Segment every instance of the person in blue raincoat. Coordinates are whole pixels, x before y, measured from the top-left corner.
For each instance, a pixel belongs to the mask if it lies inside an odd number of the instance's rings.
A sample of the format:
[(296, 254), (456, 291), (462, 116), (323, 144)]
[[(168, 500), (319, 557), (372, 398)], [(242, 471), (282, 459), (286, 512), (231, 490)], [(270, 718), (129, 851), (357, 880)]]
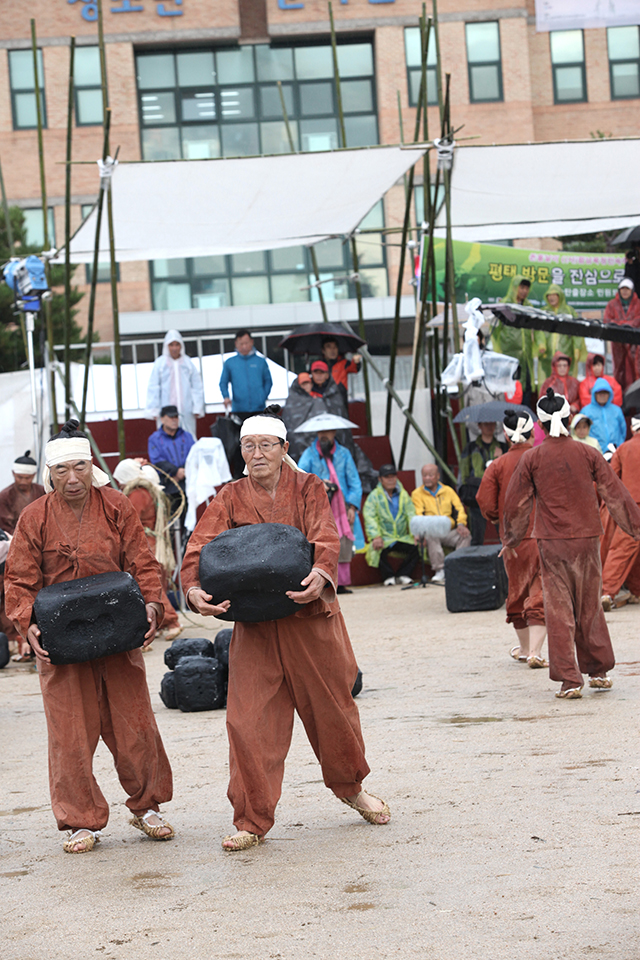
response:
[(613, 404), (613, 390), (608, 381), (601, 377), (596, 380), (591, 391), (591, 403), (585, 406), (580, 412), (591, 420), (590, 436), (598, 441), (603, 455), (607, 452), (610, 444), (617, 448), (626, 440), (627, 428), (625, 419), (619, 406)]
[(163, 407), (173, 405), (178, 408), (180, 420), (180, 427), (195, 438), (196, 434), (196, 418), (204, 415), (204, 392), (202, 379), (199, 371), (191, 359), (186, 355), (183, 338), (179, 331), (172, 329), (164, 336), (162, 355), (154, 362), (147, 390), (145, 417), (150, 418), (158, 418)]
[(351, 593), (348, 587), (351, 582), (350, 564), (353, 552), (354, 542), (356, 550), (365, 546), (364, 536), (358, 513), (362, 497), (362, 487), (359, 475), (351, 453), (335, 440), (336, 430), (327, 429), (318, 432), (315, 440), (303, 453), (298, 463), (300, 470), (314, 474), (323, 480), (325, 484), (340, 537), (341, 547), (338, 568), (338, 593)]

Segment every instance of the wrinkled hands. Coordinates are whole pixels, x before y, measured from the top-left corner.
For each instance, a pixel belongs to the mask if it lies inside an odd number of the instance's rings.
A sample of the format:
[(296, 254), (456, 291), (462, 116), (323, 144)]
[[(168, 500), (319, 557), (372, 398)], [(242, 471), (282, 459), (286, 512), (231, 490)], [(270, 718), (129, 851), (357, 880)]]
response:
[(500, 557), (505, 557), (506, 559), (510, 559), (517, 558), (517, 553), (515, 549), (507, 546), (503, 546), (498, 555)]
[(301, 604), (306, 604), (312, 602), (320, 597), (327, 583), (324, 577), (318, 572), (313, 570), (306, 578), (301, 581), (301, 585), (307, 588), (303, 591), (298, 592), (292, 591), (287, 591), (285, 595), (295, 602)]
[(212, 596), (208, 594), (203, 590), (199, 588), (194, 588), (188, 591), (187, 602), (198, 613), (203, 616), (219, 616), (229, 610), (230, 604), (230, 600), (224, 600), (218, 605), (211, 604)]
[(152, 604), (145, 604), (146, 612), (146, 617), (149, 624), (149, 629), (145, 635), (143, 647), (149, 646), (152, 642), (156, 634), (157, 628), (157, 614), (155, 606)]
[(31, 624), (27, 632), (27, 640), (34, 652), (38, 660), (47, 663), (51, 663), (48, 653), (41, 646), (39, 642), (41, 632), (36, 624)]

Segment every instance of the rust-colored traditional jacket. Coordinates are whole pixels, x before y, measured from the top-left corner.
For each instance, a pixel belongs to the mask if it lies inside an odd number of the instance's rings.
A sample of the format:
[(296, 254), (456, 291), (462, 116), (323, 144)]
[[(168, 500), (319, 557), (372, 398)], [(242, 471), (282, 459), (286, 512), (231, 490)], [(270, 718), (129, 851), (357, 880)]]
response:
[(42, 587), (105, 572), (122, 571), (129, 572), (137, 582), (146, 603), (162, 604), (161, 568), (150, 551), (140, 519), (126, 496), (110, 487), (91, 487), (80, 521), (57, 491), (50, 493), (25, 508), (19, 519), (7, 559), (5, 571), (5, 607), (7, 614), (24, 638), (32, 619), (32, 608), (36, 595)]
[[(499, 534), (502, 539), (504, 532), (504, 506), (507, 490), (511, 479), (520, 462), (522, 456), (532, 448), (531, 442), (512, 445), (506, 453), (490, 463), (483, 475), (480, 487), (476, 496), (477, 503), (483, 515), (493, 523), (499, 522)], [(525, 535), (524, 539), (532, 538), (533, 514)]]
[(182, 585), (186, 594), (191, 587), (199, 587), (199, 557), (203, 546), (227, 529), (258, 523), (280, 523), (297, 527), (315, 547), (314, 568), (327, 577), (329, 581), (320, 599), (301, 606), (294, 616), (307, 617), (322, 613), (333, 614), (340, 610), (335, 595), (335, 591), (340, 543), (330, 504), (322, 481), (314, 475), (295, 471), (284, 463), (274, 498), (263, 488), (248, 477), (226, 484), (206, 510), (190, 538), (182, 568)]
[(33, 482), (28, 494), (20, 493), (14, 482), (0, 492), (0, 528), (6, 533), (12, 535), (14, 531), (19, 517), (23, 509), (31, 503), (45, 495), (44, 486)]

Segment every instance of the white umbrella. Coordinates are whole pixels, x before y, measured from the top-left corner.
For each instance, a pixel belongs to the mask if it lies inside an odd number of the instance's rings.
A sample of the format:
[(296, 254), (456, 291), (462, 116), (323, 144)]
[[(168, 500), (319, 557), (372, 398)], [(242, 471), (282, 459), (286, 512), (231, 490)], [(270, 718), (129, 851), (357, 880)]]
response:
[(345, 418), (329, 413), (324, 413), (315, 416), (309, 419), (296, 428), (294, 432), (305, 432), (316, 433), (320, 431), (349, 429), (358, 427), (358, 424), (352, 422)]

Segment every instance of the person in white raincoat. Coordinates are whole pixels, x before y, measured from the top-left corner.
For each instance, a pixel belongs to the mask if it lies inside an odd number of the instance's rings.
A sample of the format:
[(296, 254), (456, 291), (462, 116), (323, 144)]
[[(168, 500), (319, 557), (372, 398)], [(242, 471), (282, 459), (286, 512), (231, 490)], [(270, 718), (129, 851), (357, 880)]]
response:
[(196, 437), (196, 427), (195, 418), (204, 416), (204, 391), (201, 375), (192, 360), (185, 354), (183, 338), (179, 331), (172, 329), (164, 336), (162, 355), (154, 362), (148, 386), (147, 393), (145, 416), (149, 418), (157, 418), (165, 405), (174, 404), (180, 413), (180, 424), (184, 430)]

